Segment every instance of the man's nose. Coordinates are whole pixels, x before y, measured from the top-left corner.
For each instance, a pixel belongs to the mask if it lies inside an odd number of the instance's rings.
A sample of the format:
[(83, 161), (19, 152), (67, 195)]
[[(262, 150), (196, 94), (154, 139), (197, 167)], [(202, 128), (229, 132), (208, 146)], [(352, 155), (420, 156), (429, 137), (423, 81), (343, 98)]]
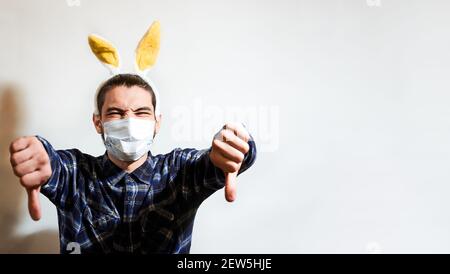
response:
[(122, 116), (122, 119), (133, 118), (136, 116), (134, 112), (130, 109), (129, 109), (125, 111)]

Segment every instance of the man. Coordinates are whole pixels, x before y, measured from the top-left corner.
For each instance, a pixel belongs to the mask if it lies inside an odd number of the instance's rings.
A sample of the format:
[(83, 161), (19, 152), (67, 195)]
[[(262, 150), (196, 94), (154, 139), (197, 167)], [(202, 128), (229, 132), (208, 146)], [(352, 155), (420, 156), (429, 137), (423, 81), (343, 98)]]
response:
[(139, 253), (189, 253), (194, 219), (198, 208), (203, 201), (217, 190), (225, 187), (226, 199), (233, 202), (236, 194), (236, 176), (251, 166), (256, 159), (256, 149), (254, 141), (242, 124), (226, 124), (214, 137), (210, 148), (202, 150), (177, 148), (164, 155), (153, 155), (150, 151), (151, 143), (161, 127), (161, 116), (158, 110), (158, 97), (153, 86), (141, 76), (127, 73), (115, 75), (101, 85), (96, 96), (96, 111), (93, 116), (93, 122), (98, 133), (102, 136), (106, 149), (105, 155), (96, 157), (83, 153), (77, 149), (55, 150), (47, 140), (39, 136), (20, 137), (10, 144), (10, 159), (13, 170), (28, 194), (28, 205), (31, 218), (39, 221), (41, 214), (38, 193), (43, 193), (57, 207), (59, 227), (61, 253), (66, 253), (73, 242), (79, 244), (81, 253), (107, 253), (116, 252)]
[[(108, 148), (104, 155), (96, 157), (83, 153), (76, 149), (66, 150), (56, 150), (41, 136), (22, 137), (10, 143), (11, 161), (14, 172), (28, 192), (29, 213), (34, 220), (39, 220), (41, 214), (38, 195), (40, 191), (54, 203), (58, 210), (61, 252), (66, 252), (67, 243), (74, 242), (80, 244), (82, 253), (99, 252), (141, 252), (188, 253), (190, 248), (192, 228), (196, 212), (202, 201), (219, 189), (225, 186), (227, 200), (231, 201), (235, 199), (235, 177), (253, 164), (256, 156), (255, 143), (241, 124), (227, 124), (213, 140), (211, 148), (205, 150), (185, 149), (175, 149), (168, 154), (153, 156), (150, 151), (145, 153), (135, 160), (124, 159)], [(105, 124), (117, 121), (126, 121), (132, 119), (151, 122), (155, 124), (153, 136), (158, 133), (162, 121), (155, 118), (152, 91), (150, 86), (138, 76), (122, 74), (110, 79), (103, 85), (98, 94), (99, 115), (93, 115), (93, 121), (98, 133), (105, 135)]]

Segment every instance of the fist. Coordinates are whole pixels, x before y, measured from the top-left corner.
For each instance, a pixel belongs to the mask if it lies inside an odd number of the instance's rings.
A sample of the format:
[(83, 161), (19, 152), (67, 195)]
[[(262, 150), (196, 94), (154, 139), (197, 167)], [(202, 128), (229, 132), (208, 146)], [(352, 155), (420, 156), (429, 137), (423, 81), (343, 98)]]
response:
[(14, 173), (19, 179), (22, 186), (27, 190), (30, 215), (35, 220), (40, 219), (40, 212), (39, 197), (40, 186), (46, 182), (50, 177), (52, 173), (49, 157), (42, 143), (35, 137), (20, 137), (12, 142), (10, 146), (10, 161)]
[(225, 196), (227, 201), (231, 202), (235, 200), (236, 196), (236, 187), (235, 183), (237, 174), (240, 168), (246, 154), (249, 150), (249, 146), (248, 141), (250, 140), (250, 136), (242, 124), (236, 123), (227, 123), (214, 137), (210, 154), (210, 158), (213, 164), (225, 173)]

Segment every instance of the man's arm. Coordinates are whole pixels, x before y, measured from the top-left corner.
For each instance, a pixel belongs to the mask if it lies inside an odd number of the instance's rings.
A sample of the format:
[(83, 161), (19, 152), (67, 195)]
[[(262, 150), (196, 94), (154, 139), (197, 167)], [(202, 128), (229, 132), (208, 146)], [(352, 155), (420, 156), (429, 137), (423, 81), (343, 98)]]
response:
[(27, 190), (28, 196), (28, 206), (30, 215), (32, 219), (38, 221), (41, 217), (41, 212), (39, 198), (39, 191), (44, 194), (59, 208), (63, 207), (71, 197), (68, 192), (70, 192), (67, 186), (70, 177), (74, 177), (73, 171), (74, 163), (70, 164), (72, 160), (70, 155), (59, 155), (46, 140), (38, 136), (30, 136), (28, 137), (21, 137), (13, 141), (10, 146), (10, 162), (15, 175), (19, 177), (21, 185)]
[(256, 146), (254, 141), (245, 128), (240, 124), (226, 124), (214, 137), (211, 148), (204, 150), (196, 150), (188, 149), (183, 151), (180, 158), (183, 165), (181, 170), (183, 191), (182, 192), (185, 199), (193, 199), (200, 203), (216, 191), (225, 186), (225, 196), (228, 201), (234, 201), (236, 194), (236, 187), (235, 183), (237, 175), (248, 169), (256, 161)]

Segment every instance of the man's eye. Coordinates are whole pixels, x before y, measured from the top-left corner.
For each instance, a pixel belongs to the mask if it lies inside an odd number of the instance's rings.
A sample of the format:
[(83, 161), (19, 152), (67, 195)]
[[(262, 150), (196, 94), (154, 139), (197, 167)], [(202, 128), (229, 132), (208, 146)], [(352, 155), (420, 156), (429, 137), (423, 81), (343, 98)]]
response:
[(139, 112), (135, 114), (142, 116), (148, 116), (152, 114), (148, 112)]
[(118, 112), (112, 112), (108, 113), (108, 115), (120, 115), (120, 113)]

